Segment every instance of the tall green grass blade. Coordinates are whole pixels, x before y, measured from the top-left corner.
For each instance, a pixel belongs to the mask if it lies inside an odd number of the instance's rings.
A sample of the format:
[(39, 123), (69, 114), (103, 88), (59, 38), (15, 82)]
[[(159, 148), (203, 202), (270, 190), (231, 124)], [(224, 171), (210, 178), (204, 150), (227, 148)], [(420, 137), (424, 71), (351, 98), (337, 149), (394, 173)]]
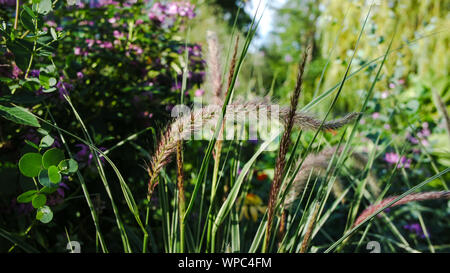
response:
[(415, 186), (411, 188), (387, 204), (376, 211), (370, 216), (354, 227), (346, 233), (339, 239), (328, 248), (325, 252), (326, 253), (330, 252), (343, 242), (345, 239), (351, 235), (363, 225), (367, 222), (374, 218), (377, 215), (389, 207), (403, 198), (421, 188), (430, 182), (442, 176), (450, 171), (450, 168), (446, 168), (446, 169), (431, 177), (427, 179)]
[(19, 247), (23, 250), (28, 253), (38, 253), (39, 251), (27, 243), (21, 238), (15, 235), (14, 235), (0, 227), (0, 236), (9, 241), (13, 243)]

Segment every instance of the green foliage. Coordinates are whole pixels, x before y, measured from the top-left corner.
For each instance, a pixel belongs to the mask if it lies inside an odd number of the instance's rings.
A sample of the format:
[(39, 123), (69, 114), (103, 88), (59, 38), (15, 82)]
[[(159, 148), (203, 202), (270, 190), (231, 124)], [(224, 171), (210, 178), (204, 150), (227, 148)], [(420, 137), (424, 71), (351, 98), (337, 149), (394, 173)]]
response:
[(40, 221), (45, 224), (50, 223), (53, 218), (53, 213), (49, 206), (44, 206), (42, 207), (41, 207), (37, 210), (36, 219)]
[(39, 173), (41, 171), (42, 161), (42, 155), (38, 153), (28, 153), (21, 157), (21, 158), (19, 162), (19, 167), (22, 174), (28, 177), (36, 177)]
[[(446, 33), (424, 38), (415, 34), (423, 30), (432, 31), (447, 19), (441, 11), (442, 1), (411, 4), (400, 1), (384, 1), (369, 14), (361, 1), (297, 1), (289, 1), (277, 11), (276, 27), (268, 43), (257, 53), (247, 53), (258, 21), (237, 8), (242, 2), (198, 1), (196, 19), (191, 6), (181, 3), (134, 1), (80, 3), (72, 6), (63, 1), (22, 1), (17, 16), (12, 5), (0, 10), (0, 116), (0, 210), (0, 236), (8, 242), (0, 241), (0, 251), (64, 251), (67, 239), (63, 232), (83, 242), (83, 251), (111, 252), (301, 252), (363, 252), (366, 242), (379, 240), (387, 252), (447, 251), (450, 243), (447, 233), (449, 224), (448, 191), (450, 141), (446, 125), (449, 93)], [(324, 122), (333, 114), (354, 111), (361, 112), (355, 122), (340, 130), (312, 131), (295, 126), (286, 156), (287, 162), (282, 174), (282, 186), (290, 186), (300, 173), (306, 184), (294, 190), (295, 200), (290, 207), (284, 204), (288, 191), (281, 190), (275, 201), (274, 231), (279, 230), (285, 215), (285, 231), (264, 236), (267, 223), (267, 206), (279, 145), (274, 134), (267, 142), (234, 140), (219, 142), (194, 141), (179, 143), (177, 162), (168, 157), (154, 179), (155, 193), (148, 195), (148, 175), (154, 172), (152, 157), (155, 151), (175, 154), (173, 146), (164, 151), (159, 141), (166, 141), (171, 108), (181, 101), (190, 105), (194, 96), (211, 100), (210, 79), (204, 84), (206, 43), (206, 29), (214, 26), (219, 33), (224, 105), (222, 111), (240, 94), (246, 99), (267, 94), (282, 105), (289, 101), (297, 76), (297, 63), (304, 47), (310, 46), (312, 51), (303, 80), (300, 111), (323, 112)], [(410, 203), (387, 210), (388, 206), (418, 191), (442, 192), (438, 200)], [(390, 195), (398, 196), (382, 206), (358, 225), (353, 225), (363, 210)], [(233, 74), (228, 76), (235, 36), (241, 37)], [(315, 153), (339, 146), (345, 151), (324, 159)], [(406, 12), (417, 16), (417, 25), (401, 14)], [(397, 19), (397, 35), (393, 35), (393, 24)], [(221, 127), (218, 121), (215, 125), (216, 137)], [(367, 22), (363, 27), (360, 21), (363, 15)], [(181, 199), (181, 186), (187, 202)]]
[(64, 161), (64, 152), (61, 150), (57, 148), (53, 148), (48, 150), (43, 154), (42, 159), (42, 165), (44, 169), (48, 169), (52, 166), (58, 166), (63, 159)]

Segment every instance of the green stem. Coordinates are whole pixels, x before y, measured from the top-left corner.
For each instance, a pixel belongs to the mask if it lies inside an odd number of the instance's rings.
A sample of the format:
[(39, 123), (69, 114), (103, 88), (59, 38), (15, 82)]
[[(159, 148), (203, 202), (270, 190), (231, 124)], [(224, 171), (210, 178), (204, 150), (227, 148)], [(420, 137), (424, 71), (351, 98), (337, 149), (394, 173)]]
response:
[[(100, 177), (103, 183), (104, 187), (111, 202), (112, 209), (116, 219), (116, 223), (120, 232), (121, 237), (124, 249), (126, 253), (131, 253), (131, 249), (127, 235), (117, 207), (114, 200), (111, 190), (108, 183), (104, 169), (102, 163), (99, 158), (97, 152), (90, 147), (91, 152), (94, 156), (94, 157)], [(74, 107), (70, 99), (66, 94), (64, 97), (69, 104), (73, 111), (76, 118), (79, 122), (83, 130), (84, 135), (91, 145), (94, 146), (94, 142), (93, 142), (85, 125), (78, 113)]]
[[(212, 203), (213, 202), (216, 192), (218, 173), (219, 169), (220, 157), (220, 151), (217, 150), (218, 146), (216, 145), (216, 159), (214, 163), (213, 175), (212, 180), (211, 195), (210, 199)], [(214, 241), (213, 237), (216, 237), (212, 234), (212, 226), (214, 222), (215, 218), (215, 215), (214, 204), (212, 204), (212, 208), (211, 212), (208, 216), (208, 220), (207, 241), (207, 245), (212, 247), (210, 248), (212, 253), (214, 253)]]
[[(93, 204), (91, 199), (84, 179), (79, 170), (77, 170), (77, 176), (80, 183), (86, 200), (91, 213), (91, 216), (93, 220), (96, 231), (97, 236), (100, 242), (101, 248), (104, 253), (108, 253), (107, 247), (100, 229), (99, 220)], [(68, 153), (69, 157), (73, 157), (71, 152), (66, 142), (62, 133), (57, 126), (56, 122), (53, 117), (53, 116), (50, 111), (47, 106), (47, 108), (49, 115), (57, 130), (60, 138)]]
[[(27, 229), (23, 234), (23, 236), (26, 236), (30, 231), (36, 222), (34, 220), (33, 222)], [(8, 253), (12, 252), (17, 245), (17, 243), (15, 243), (8, 251)]]
[(15, 17), (14, 26), (14, 30), (16, 30), (18, 25), (19, 9), (20, 4), (19, 1), (20, 0), (16, 0), (16, 4)]
[(150, 206), (150, 196), (148, 196), (147, 199), (148, 203), (147, 204), (146, 213), (145, 224), (144, 231), (144, 235), (142, 251), (144, 253), (146, 253), (148, 244), (148, 236), (147, 227), (149, 222)]

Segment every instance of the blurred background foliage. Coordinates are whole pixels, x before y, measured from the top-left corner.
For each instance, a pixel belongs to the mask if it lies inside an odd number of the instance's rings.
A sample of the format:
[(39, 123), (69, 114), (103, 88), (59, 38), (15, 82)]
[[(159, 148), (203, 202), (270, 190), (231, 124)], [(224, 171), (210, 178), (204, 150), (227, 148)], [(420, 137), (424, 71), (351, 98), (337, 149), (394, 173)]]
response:
[[(311, 46), (313, 54), (309, 75), (312, 80), (304, 91), (303, 102), (308, 103), (313, 97), (336, 84), (343, 76), (364, 19), (371, 1), (323, 0), (289, 0), (280, 8), (276, 8), (275, 27), (262, 51), (269, 66), (264, 63), (261, 67), (268, 67), (263, 71), (264, 85), (269, 86), (272, 78), (276, 75), (275, 94), (282, 98), (288, 98), (285, 94), (291, 91), (295, 83), (295, 68), (301, 56), (302, 50), (307, 46)], [(450, 3), (444, 0), (428, 1), (389, 0), (387, 1), (375, 1), (366, 28), (364, 36), (360, 41), (358, 51), (352, 67), (352, 71), (374, 59), (383, 55), (393, 34), (395, 24), (397, 24), (397, 31), (392, 47), (393, 51), (383, 69), (382, 77), (376, 86), (375, 92), (381, 92), (388, 88), (389, 84), (403, 80), (409, 86), (418, 81), (422, 82), (423, 86), (415, 86), (417, 94), (431, 82), (440, 82), (435, 88), (447, 104), (450, 100), (448, 72), (450, 65), (450, 59), (442, 56), (448, 55), (448, 45), (450, 41), (450, 16), (448, 12)], [(359, 105), (360, 97), (357, 91), (368, 89), (368, 84), (374, 76), (375, 65), (370, 65), (367, 69), (347, 82), (337, 106), (339, 112), (354, 110), (355, 105)], [(329, 56), (330, 59), (319, 90), (315, 93), (323, 67), (327, 62)], [(326, 103), (319, 106), (328, 107)], [(427, 95), (431, 98), (431, 92)]]
[[(253, 16), (245, 6), (256, 5), (258, 1), (191, 0), (195, 8), (195, 18), (175, 20), (174, 25), (165, 25), (149, 17), (150, 9), (157, 3), (167, 3), (171, 1), (119, 1), (121, 5), (109, 3), (97, 9), (83, 8), (62, 8), (45, 18), (45, 27), (61, 28), (68, 36), (56, 45), (54, 60), (63, 77), (57, 79), (60, 87), (69, 85), (71, 98), (85, 120), (97, 146), (105, 149), (113, 147), (117, 142), (149, 126), (153, 127), (154, 133), (149, 132), (111, 152), (111, 158), (118, 166), (143, 208), (147, 179), (145, 164), (155, 147), (154, 139), (159, 138), (169, 119), (172, 106), (180, 102), (182, 71), (185, 61), (184, 46), (188, 44), (188, 58), (190, 75), (184, 99), (188, 104), (209, 90), (205, 61), (207, 50), (207, 31), (216, 31), (221, 51), (221, 62), (225, 77), (235, 37), (239, 35), (242, 46)], [(450, 167), (450, 143), (442, 106), (450, 111), (449, 45), (450, 41), (450, 2), (443, 0), (376, 0), (352, 65), (351, 72), (383, 55), (397, 26), (391, 53), (383, 68), (354, 144), (362, 152), (371, 151), (378, 137), (387, 152), (406, 155), (412, 166), (407, 173), (404, 168), (395, 178), (401, 181), (395, 187), (396, 192), (405, 191), (407, 184), (413, 185), (434, 174), (444, 166)], [(275, 12), (269, 19), (274, 28), (259, 44), (252, 47), (238, 78), (237, 95), (247, 97), (268, 95), (286, 106), (296, 81), (298, 63), (305, 47), (309, 46), (312, 52), (307, 69), (300, 101), (300, 108), (339, 82), (343, 76), (371, 1), (353, 0), (285, 0), (281, 6), (267, 6)], [(0, 119), (0, 210), (0, 222), (10, 230), (27, 230), (30, 210), (14, 203), (16, 196), (32, 185), (17, 172), (17, 162), (21, 155), (30, 150), (23, 140), (39, 142), (41, 135), (35, 130)], [(55, 217), (55, 223), (34, 228), (32, 234), (41, 247), (54, 251), (64, 249), (66, 239), (62, 224), (66, 224), (69, 230), (85, 242), (94, 242), (94, 229), (79, 186), (69, 178), (65, 202), (56, 206), (55, 211), (66, 217)], [(260, 216), (273, 175), (276, 153), (264, 153), (251, 171), (248, 201), (244, 201), (243, 217), (252, 221)], [(95, 205), (105, 223), (103, 227), (111, 240), (117, 236), (111, 209), (95, 168), (89, 163), (92, 156), (84, 146), (72, 139), (68, 142), (80, 164), (80, 168), (95, 196)], [(360, 109), (380, 62), (375, 62), (347, 81), (330, 118)], [(44, 94), (23, 87), (16, 92), (36, 95), (27, 105), (34, 113), (48, 118), (43, 98), (52, 111), (59, 125), (81, 135), (80, 127), (58, 94)], [(13, 71), (13, 59), (2, 46), (0, 95), (12, 94), (10, 87), (24, 79), (24, 71)], [(186, 184), (192, 185), (205, 148), (204, 141), (187, 142), (185, 157)], [(448, 244), (448, 208), (438, 216), (430, 215), (430, 222), (441, 219), (432, 232), (443, 245)], [(386, 183), (391, 165), (381, 155), (374, 166), (381, 183)], [(1, 0), (0, 17), (11, 24), (14, 18), (14, 1)], [(335, 144), (339, 141), (334, 132), (328, 132), (311, 148), (316, 149)], [(162, 216), (155, 197), (152, 205), (156, 234), (160, 233), (159, 226)], [(330, 104), (330, 96), (310, 110), (322, 118)], [(255, 151), (255, 143), (243, 143), (241, 147), (244, 160)], [(448, 175), (430, 184), (432, 188), (442, 190)], [(36, 62), (34, 76), (51, 62)], [(313, 136), (305, 132), (300, 143), (305, 147)], [(92, 52), (87, 52), (90, 40), (101, 41)], [(176, 172), (173, 163), (167, 166), (167, 174), (173, 178)], [(0, 251), (6, 251), (11, 245), (0, 238)], [(126, 36), (131, 27), (134, 31), (131, 47)], [(335, 219), (342, 222), (346, 209), (345, 205)], [(50, 231), (57, 232), (57, 238), (46, 237)], [(115, 182), (112, 187), (115, 194), (121, 190)], [(235, 147), (227, 146), (223, 150), (234, 152)], [(124, 217), (127, 224), (133, 221), (132, 216)], [(116, 242), (112, 249), (120, 249), (120, 243)], [(125, 208), (123, 201), (119, 206)]]

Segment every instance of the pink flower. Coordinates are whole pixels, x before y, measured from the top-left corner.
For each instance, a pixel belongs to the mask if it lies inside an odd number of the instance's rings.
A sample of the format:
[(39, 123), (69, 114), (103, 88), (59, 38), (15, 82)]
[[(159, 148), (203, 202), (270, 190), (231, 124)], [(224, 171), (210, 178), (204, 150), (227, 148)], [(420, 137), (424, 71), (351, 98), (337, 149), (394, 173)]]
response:
[(86, 42), (88, 47), (90, 48), (94, 45), (95, 41), (96, 40), (90, 39), (86, 39), (85, 42)]
[(388, 93), (389, 92), (385, 91), (381, 93), (381, 97), (382, 99), (386, 99), (388, 97)]
[(74, 50), (74, 54), (77, 55), (81, 55), (81, 48), (79, 47), (75, 47)]
[(116, 39), (120, 39), (124, 37), (124, 34), (116, 30), (113, 31), (113, 35)]
[(378, 119), (380, 116), (379, 112), (376, 112), (372, 114), (372, 118), (374, 119)]
[(173, 3), (169, 3), (166, 8), (165, 12), (170, 15), (176, 15), (178, 12), (178, 8), (177, 3), (171, 2)]
[(389, 124), (384, 124), (384, 128), (387, 130), (390, 130), (391, 128)]
[(130, 43), (129, 48), (132, 50), (138, 55), (141, 55), (143, 53), (143, 49), (137, 45), (131, 44)]
[(203, 95), (205, 91), (202, 89), (197, 89), (195, 92), (195, 96), (198, 97), (202, 96)]
[(45, 23), (50, 27), (55, 27), (58, 25), (53, 21), (50, 20)]
[(392, 164), (396, 164), (399, 160), (399, 155), (397, 153), (389, 152), (391, 153), (386, 153), (384, 159), (387, 163)]
[(393, 89), (394, 87), (395, 89), (395, 84), (393, 83), (389, 83), (389, 88)]
[(159, 21), (160, 23), (164, 23), (167, 19), (171, 19), (166, 22), (170, 26), (175, 21), (176, 17), (186, 17), (190, 19), (195, 18), (194, 5), (188, 2), (172, 2), (167, 4), (160, 3), (156, 3), (152, 6), (151, 10), (148, 15), (151, 20), (155, 21)]
[(384, 160), (391, 165), (399, 163), (398, 166), (400, 168), (410, 168), (412, 160), (407, 158), (404, 156), (400, 157), (397, 153), (391, 152), (385, 154)]

